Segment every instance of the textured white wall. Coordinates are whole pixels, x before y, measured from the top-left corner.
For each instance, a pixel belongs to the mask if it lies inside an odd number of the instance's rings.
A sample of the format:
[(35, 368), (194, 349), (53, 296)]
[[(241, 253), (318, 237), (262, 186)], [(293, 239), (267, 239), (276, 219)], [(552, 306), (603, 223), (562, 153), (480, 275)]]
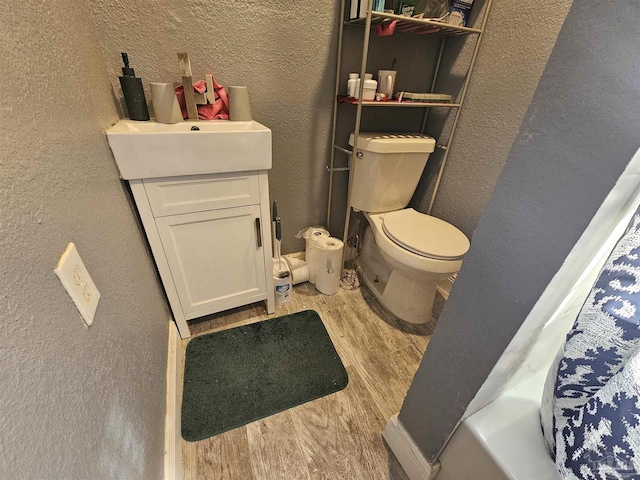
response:
[(203, 77), (208, 68), (222, 85), (248, 85), (254, 119), (268, 126), (273, 131), (273, 168), (270, 173), (271, 198), (279, 201), (279, 212), (283, 220), (283, 252), (304, 250), (304, 243), (294, 238), (298, 230), (306, 226), (325, 223), (328, 179), (325, 169), (329, 153), (334, 88), (339, 2), (324, 0), (313, 2), (289, 2), (281, 0), (239, 2), (230, 0), (192, 0), (185, 2), (161, 0), (152, 3), (142, 0), (92, 0), (100, 38), (109, 69), (109, 78), (116, 94), (121, 95), (118, 77), (121, 73), (120, 52), (127, 51), (137, 75), (142, 77), (144, 83), (180, 81), (176, 52), (189, 51), (195, 80)]
[[(516, 0), (495, 0), (470, 84), (432, 214), (455, 225), (471, 237), (491, 195), (536, 88), (564, 20), (573, 0), (541, 0), (537, 2), (524, 2)], [(441, 89), (447, 91), (446, 82), (452, 82), (459, 87), (472, 52), (473, 42), (467, 41), (465, 45), (456, 45), (454, 39), (443, 61)], [(414, 207), (425, 212), (430, 202), (433, 183), (427, 184), (425, 175), (413, 200)]]
[[(162, 478), (168, 312), (141, 234), (102, 131), (117, 118), (91, 10), (85, 0), (62, 0), (51, 5), (33, 0), (6, 3), (0, 11), (0, 47), (2, 54), (0, 113), (0, 326), (0, 478)], [(52, 270), (68, 242), (74, 240), (102, 296), (93, 327), (87, 328)]]

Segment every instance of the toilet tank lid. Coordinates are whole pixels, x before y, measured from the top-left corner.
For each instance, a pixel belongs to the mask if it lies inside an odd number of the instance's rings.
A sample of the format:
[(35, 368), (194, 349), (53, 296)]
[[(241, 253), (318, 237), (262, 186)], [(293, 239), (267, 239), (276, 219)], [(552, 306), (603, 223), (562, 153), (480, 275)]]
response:
[[(364, 133), (360, 132), (358, 139), (358, 149), (375, 153), (432, 153), (435, 148), (436, 142), (433, 138), (423, 134), (401, 133)], [(352, 133), (349, 140), (349, 145), (353, 146), (354, 134)]]

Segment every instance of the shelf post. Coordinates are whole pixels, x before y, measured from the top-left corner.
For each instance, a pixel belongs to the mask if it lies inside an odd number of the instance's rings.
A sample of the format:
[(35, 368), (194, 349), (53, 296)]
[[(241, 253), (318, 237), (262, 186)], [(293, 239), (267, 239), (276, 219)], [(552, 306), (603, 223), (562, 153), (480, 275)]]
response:
[(354, 136), (349, 175), (347, 194), (347, 202), (344, 227), (343, 241), (346, 246), (349, 233), (349, 229), (351, 209), (350, 203), (353, 181), (353, 169), (354, 163), (353, 158), (358, 156), (358, 139), (360, 131), (360, 127), (362, 112), (362, 106), (366, 71), (370, 38), (373, 0), (367, 0), (367, 15), (365, 23), (361, 63), (360, 78), (359, 95), (356, 113)]
[[(435, 88), (437, 81), (442, 58), (445, 47), (446, 42), (446, 38), (444, 36), (441, 40), (440, 45), (439, 52), (434, 73), (430, 89), (430, 93), (434, 93)], [(423, 117), (423, 121), (421, 129), (421, 133), (423, 134), (425, 133), (426, 125), (430, 110), (428, 107), (425, 112)]]
[(337, 117), (338, 107), (339, 109), (338, 98), (340, 90), (340, 81), (341, 65), (343, 42), (343, 36), (345, 9), (346, 0), (341, 0), (341, 5), (339, 21), (339, 27), (338, 48), (336, 74), (335, 86), (332, 133), (329, 174), (328, 201), (326, 227), (329, 228), (331, 217), (331, 207), (333, 187), (333, 177), (335, 165), (335, 148), (332, 147), (336, 144)]

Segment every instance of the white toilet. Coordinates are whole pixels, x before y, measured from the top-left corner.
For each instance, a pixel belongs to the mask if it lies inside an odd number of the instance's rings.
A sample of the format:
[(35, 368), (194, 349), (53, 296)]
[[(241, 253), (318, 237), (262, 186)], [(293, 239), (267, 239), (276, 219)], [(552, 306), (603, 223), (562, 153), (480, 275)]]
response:
[[(414, 324), (421, 324), (430, 322), (437, 283), (458, 272), (470, 245), (469, 240), (460, 230), (444, 221), (406, 207), (414, 193), (430, 154), (435, 150), (435, 139), (424, 135), (404, 134), (360, 133), (357, 150), (362, 153), (361, 158), (355, 157), (352, 163), (352, 182), (351, 205), (354, 210), (363, 212), (369, 223), (364, 236), (361, 254), (357, 259), (358, 265), (362, 267), (364, 281), (386, 308), (401, 319)], [(353, 134), (349, 142), (353, 146)]]

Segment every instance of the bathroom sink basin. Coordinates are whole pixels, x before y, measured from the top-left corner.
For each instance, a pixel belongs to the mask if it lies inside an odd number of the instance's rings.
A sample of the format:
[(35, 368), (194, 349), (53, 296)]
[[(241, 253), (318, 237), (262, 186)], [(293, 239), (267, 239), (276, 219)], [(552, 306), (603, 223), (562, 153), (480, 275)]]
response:
[(113, 153), (122, 178), (127, 180), (149, 178), (220, 173), (270, 169), (272, 164), (271, 147), (271, 130), (255, 121), (244, 122), (220, 120), (164, 124), (151, 121), (141, 121), (121, 120), (106, 131), (108, 142)]

